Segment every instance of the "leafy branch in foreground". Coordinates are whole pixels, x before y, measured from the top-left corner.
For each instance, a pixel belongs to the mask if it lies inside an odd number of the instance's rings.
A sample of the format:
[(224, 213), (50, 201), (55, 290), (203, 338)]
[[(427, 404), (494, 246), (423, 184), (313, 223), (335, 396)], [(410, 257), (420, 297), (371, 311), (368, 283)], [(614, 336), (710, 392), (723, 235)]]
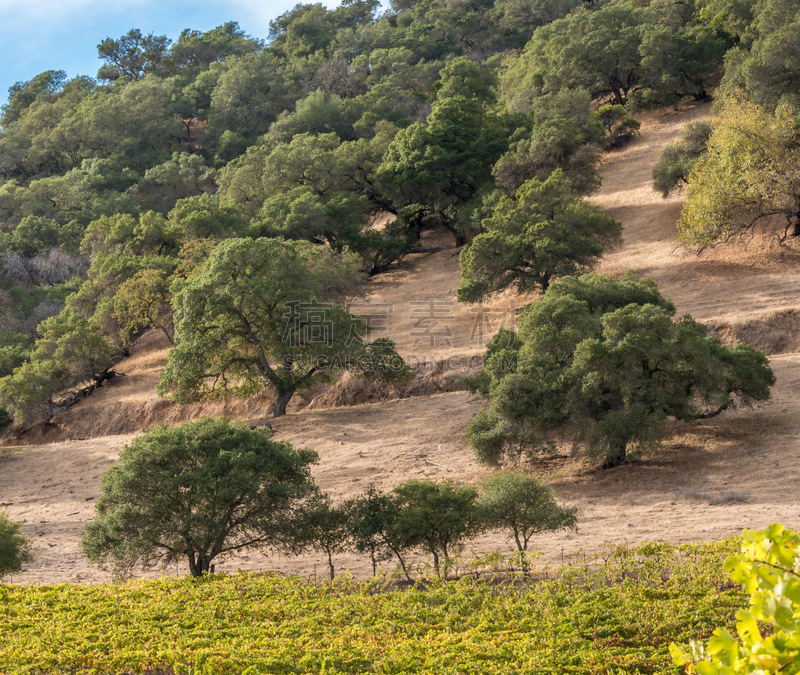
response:
[(706, 645), (695, 641), (690, 642), (688, 648), (672, 644), (670, 648), (675, 664), (686, 668), (686, 672), (702, 675), (731, 675), (784, 673), (793, 674), (800, 672), (800, 533), (785, 528), (779, 524), (772, 524), (763, 531), (744, 530), (740, 554), (727, 558), (724, 567), (732, 581), (741, 585), (750, 596), (750, 607), (736, 612), (736, 629), (738, 639), (726, 628), (718, 628)]

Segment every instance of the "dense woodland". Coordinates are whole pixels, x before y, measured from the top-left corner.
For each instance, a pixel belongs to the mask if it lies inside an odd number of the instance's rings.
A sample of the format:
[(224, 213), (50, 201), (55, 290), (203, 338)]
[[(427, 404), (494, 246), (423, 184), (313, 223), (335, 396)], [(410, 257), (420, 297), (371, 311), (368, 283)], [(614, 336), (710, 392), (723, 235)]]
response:
[[(176, 41), (135, 30), (97, 46), (103, 64), (96, 76), (68, 79), (63, 71), (48, 71), (12, 86), (0, 120), (0, 317), (0, 403), (7, 411), (5, 423), (21, 425), (76, 400), (114, 375), (113, 367), (144, 330), (159, 329), (175, 347), (159, 391), (182, 401), (275, 388), (286, 399), (321, 375), (303, 366), (313, 344), (286, 353), (269, 342), (283, 316), (281, 293), (259, 308), (264, 335), (254, 337), (253, 320), (243, 318), (233, 332), (221, 330), (236, 312), (224, 299), (253, 293), (254, 275), (232, 273), (238, 251), (252, 251), (299, 301), (338, 302), (354, 295), (367, 275), (379, 274), (419, 247), (422, 228), (445, 227), (463, 248), (461, 301), (476, 301), (508, 286), (546, 291), (552, 278), (589, 270), (620, 226), (579, 201), (601, 183), (597, 168), (600, 152), (622, 145), (636, 133), (635, 112), (692, 98), (702, 100), (715, 90), (717, 117), (666, 151), (656, 170), (656, 187), (664, 193), (689, 182), (689, 200), (680, 225), (684, 244), (701, 247), (736, 236), (774, 213), (786, 219), (781, 239), (799, 233), (800, 185), (796, 120), (799, 88), (798, 3), (773, 0), (614, 0), (582, 3), (575, 0), (396, 0), (384, 11), (372, 0), (355, 0), (328, 11), (322, 4), (300, 5), (274, 20), (265, 39), (247, 35), (233, 22), (203, 33), (187, 28)], [(548, 219), (569, 243), (553, 247), (550, 231), (526, 240), (514, 227), (533, 204), (551, 203)], [(362, 344), (348, 355), (381, 366), (396, 358), (391, 343)], [(501, 245), (519, 251), (518, 259), (496, 261), (490, 252)], [(378, 367), (370, 373), (401, 380), (411, 373)], [(386, 227), (374, 227), (374, 216), (388, 213), (397, 217)], [(341, 321), (362, 324), (342, 310)]]

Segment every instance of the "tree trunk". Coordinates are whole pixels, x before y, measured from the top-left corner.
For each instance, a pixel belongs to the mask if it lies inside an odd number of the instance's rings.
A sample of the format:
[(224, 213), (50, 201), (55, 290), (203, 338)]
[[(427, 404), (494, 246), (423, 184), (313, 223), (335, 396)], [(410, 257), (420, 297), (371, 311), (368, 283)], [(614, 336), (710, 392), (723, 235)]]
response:
[(333, 565), (331, 552), (329, 550), (328, 555), (328, 562), (330, 574), (330, 580), (333, 581), (335, 576), (335, 574), (334, 565)]
[(209, 573), (210, 565), (211, 561), (206, 559), (199, 554), (190, 553), (188, 556), (190, 573), (192, 577), (197, 578)]
[(176, 346), (175, 345), (174, 337), (166, 328), (162, 326), (161, 329), (162, 332), (165, 336), (172, 347)]
[(276, 400), (274, 406), (274, 417), (285, 415), (286, 411), (286, 406), (291, 399), (295, 391), (294, 388), (290, 390), (282, 391), (278, 391)]
[(409, 582), (413, 584), (413, 581), (409, 574), (405, 563), (401, 555), (397, 549), (390, 547), (393, 552), (397, 558), (399, 562), (404, 575)]
[(612, 468), (618, 466), (624, 462), (626, 458), (626, 443), (622, 443), (610, 447), (601, 468), (606, 469)]
[(433, 553), (434, 566), (434, 569), (438, 577), (440, 575), (440, 571), (439, 558), (438, 554), (435, 550), (431, 552)]

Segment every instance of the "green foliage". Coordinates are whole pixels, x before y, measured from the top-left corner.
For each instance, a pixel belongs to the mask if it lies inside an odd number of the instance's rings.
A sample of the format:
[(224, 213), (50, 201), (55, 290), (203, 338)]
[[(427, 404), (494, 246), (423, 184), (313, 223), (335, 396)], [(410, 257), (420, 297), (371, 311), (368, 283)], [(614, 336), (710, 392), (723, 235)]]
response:
[(789, 530), (778, 524), (772, 524), (763, 531), (745, 530), (742, 536), (741, 554), (728, 557), (724, 566), (733, 582), (741, 585), (750, 598), (749, 608), (737, 611), (735, 628), (738, 639), (728, 628), (717, 628), (705, 647), (702, 643), (692, 640), (687, 649), (673, 643), (670, 648), (675, 664), (686, 667), (686, 672), (702, 675), (732, 675), (748, 673), (796, 673), (798, 669), (796, 661), (800, 652), (797, 633), (800, 629), (800, 585), (798, 581), (800, 566), (800, 542), (796, 531)]
[(595, 566), (574, 565), (529, 585), (522, 577), (504, 585), (466, 577), (449, 582), (435, 580), (401, 591), (378, 582), (363, 584), (344, 581), (316, 586), (291, 576), (271, 574), (214, 574), (203, 581), (169, 578), (120, 584), (81, 584), (1, 586), (4, 610), (0, 615), (0, 668), (9, 672), (36, 670), (47, 673), (96, 670), (106, 672), (143, 672), (150, 670), (230, 675), (246, 672), (275, 673), (339, 672), (438, 673), (445, 675), (495, 675), (526, 671), (550, 675), (627, 672), (673, 675), (678, 671), (669, 659), (668, 644), (708, 638), (716, 625), (733, 629), (731, 615), (747, 603), (741, 591), (728, 585), (719, 561), (739, 544), (734, 541), (676, 547), (660, 542), (612, 549)]
[(30, 337), (24, 334), (11, 331), (0, 333), (0, 378), (11, 375), (14, 370), (30, 359), (33, 345)]
[(461, 252), (461, 282), (456, 296), (460, 302), (476, 302), (511, 287), (518, 292), (546, 291), (552, 279), (581, 272), (591, 268), (598, 261), (606, 246), (620, 240), (621, 224), (600, 212), (598, 208), (584, 201), (561, 170), (557, 169), (543, 182), (535, 178), (528, 180), (517, 190), (515, 198), (501, 197), (491, 217), (483, 221), (484, 233), (476, 236), (470, 245)]
[(171, 46), (167, 66), (169, 73), (194, 74), (216, 63), (225, 61), (229, 56), (241, 56), (259, 51), (263, 45), (262, 41), (247, 36), (236, 22), (228, 22), (205, 32), (188, 29), (182, 31), (177, 41)]
[(665, 147), (660, 154), (659, 159), (653, 170), (654, 190), (661, 192), (665, 199), (681, 184), (688, 185), (689, 177), (696, 161), (705, 153), (712, 130), (712, 125), (709, 121), (690, 122), (684, 130), (679, 141)]
[(788, 236), (800, 236), (800, 150), (797, 143), (796, 110), (787, 105), (780, 105), (774, 113), (734, 95), (720, 103), (718, 116), (714, 118), (706, 152), (694, 163), (689, 179), (687, 201), (678, 223), (679, 241), (686, 246), (703, 247), (725, 241), (754, 227), (771, 216), (780, 216), (786, 227), (777, 236), (781, 243)]
[(115, 81), (121, 78), (128, 80), (138, 80), (143, 78), (146, 74), (154, 72), (160, 67), (171, 41), (166, 36), (144, 35), (137, 29), (133, 29), (117, 40), (107, 38), (98, 45), (98, 53), (101, 60), (106, 61), (97, 74), (99, 80)]
[(63, 70), (56, 71), (50, 70), (39, 74), (31, 80), (26, 82), (17, 82), (8, 89), (8, 101), (3, 107), (0, 122), (5, 128), (14, 124), (29, 107), (37, 101), (53, 101), (63, 92), (67, 76)]
[(101, 386), (108, 372), (121, 355), (119, 349), (105, 338), (88, 320), (82, 318), (72, 310), (68, 309), (57, 315), (46, 319), (38, 326), (39, 338), (36, 342), (30, 359), (14, 370), (12, 374), (0, 379), (0, 404), (12, 415), (17, 423), (28, 421), (34, 415), (52, 410), (53, 405), (64, 404), (71, 396), (69, 389), (88, 382), (92, 388)]
[(483, 112), (477, 99), (458, 96), (436, 100), (426, 125), (418, 122), (398, 132), (388, 149), (376, 177), (385, 188), (386, 193), (399, 208), (408, 208), (414, 212), (413, 224), (418, 233), (423, 216), (435, 216), (454, 234), (457, 245), (464, 243), (463, 234), (458, 231), (456, 225), (458, 213), (474, 199), (480, 199), (484, 186), (491, 181), (491, 167), (507, 148), (507, 140), (497, 118)]
[(479, 534), (483, 527), (476, 508), (478, 493), (474, 487), (466, 485), (458, 486), (451, 481), (438, 482), (412, 479), (397, 485), (393, 490), (393, 498), (399, 513), (391, 528), (405, 548), (421, 547), (432, 556), (435, 573), (440, 574), (440, 558), (448, 568), (451, 556), (462, 548), (465, 542)]
[(519, 551), (527, 551), (529, 542), (533, 535), (542, 532), (566, 529), (577, 530), (577, 518), (579, 510), (577, 506), (560, 506), (556, 501), (553, 491), (545, 484), (520, 472), (503, 471), (489, 476), (481, 482), (482, 495), (478, 504), (487, 527), (510, 529), (514, 536), (515, 542)]
[(640, 104), (644, 101), (663, 105), (689, 95), (699, 100), (706, 98), (706, 88), (714, 83), (730, 42), (727, 35), (714, 27), (698, 23), (694, 3), (674, 2), (652, 3), (614, 2), (599, 3), (593, 8), (585, 7), (536, 30), (520, 56), (510, 60), (502, 79), (501, 88), (512, 109), (522, 109), (538, 96), (566, 89), (586, 88), (594, 98), (611, 97), (616, 105), (623, 105), (630, 99)]
[(647, 9), (626, 3), (607, 3), (594, 10), (578, 11), (537, 30), (519, 58), (511, 62), (502, 80), (502, 89), (508, 100), (517, 109), (532, 98), (566, 88), (585, 88), (595, 97), (611, 94), (616, 104), (624, 104), (629, 91), (638, 85), (643, 73), (639, 49), (642, 39), (642, 27), (647, 21)]
[(614, 149), (622, 147), (631, 141), (635, 136), (639, 134), (640, 124), (638, 121), (632, 118), (626, 118), (618, 124), (613, 127), (610, 131), (604, 142), (604, 146), (609, 149)]
[(161, 330), (170, 343), (174, 345), (174, 329), (168, 279), (164, 272), (154, 269), (145, 269), (140, 271), (121, 285), (114, 297), (114, 317), (119, 324), (121, 341), (125, 345), (129, 345), (132, 337), (149, 328)]
[(225, 62), (225, 67), (214, 87), (210, 99), (208, 114), (210, 131), (219, 136), (226, 131), (237, 134), (244, 138), (261, 135), (266, 132), (282, 111), (290, 107), (298, 97), (292, 95), (292, 89), (286, 79), (282, 65), (271, 53), (262, 53), (228, 57)]
[(123, 449), (117, 464), (108, 470), (101, 480), (101, 494), (95, 505), (95, 517), (86, 527), (81, 547), (88, 559), (102, 567), (110, 565), (117, 574), (125, 574), (137, 565), (169, 564), (181, 559), (187, 559), (191, 575), (195, 577), (208, 573), (211, 562), (222, 554), (248, 547), (263, 547), (279, 541), (282, 522), (293, 506), (313, 488), (309, 465), (317, 460), (316, 452), (308, 450), (295, 450), (289, 442), (273, 442), (266, 428), (251, 430), (240, 423), (206, 418), (172, 428), (162, 424), (135, 439)]
[(351, 542), (349, 519), (349, 510), (347, 505), (334, 506), (327, 495), (320, 493), (315, 493), (300, 506), (297, 513), (283, 525), (289, 546), (293, 552), (298, 553), (307, 548), (325, 553), (328, 559), (331, 582), (335, 577), (333, 555), (347, 551)]
[(179, 285), (173, 296), (176, 347), (171, 351), (157, 391), (180, 402), (232, 396), (249, 396), (270, 386), (276, 390), (275, 416), (282, 415), (294, 392), (313, 386), (318, 379), (329, 380), (333, 373), (348, 368), (386, 380), (407, 379), (412, 375), (390, 343), (384, 340), (365, 345), (361, 338), (368, 332), (363, 322), (336, 303), (357, 295), (361, 281), (359, 258), (351, 254), (336, 254), (327, 249), (304, 242), (264, 238), (256, 239), (230, 239), (219, 244), (198, 273)]
[(582, 194), (590, 194), (600, 185), (600, 178), (597, 172), (600, 146), (603, 140), (602, 114), (593, 113), (591, 98), (585, 90), (561, 91), (555, 94), (538, 97), (517, 111), (524, 115), (514, 121), (517, 127), (512, 136), (509, 151), (498, 160), (493, 169), (493, 174), (497, 182), (509, 195), (513, 195), (517, 188), (531, 177), (543, 181), (556, 169), (561, 168), (577, 190)]
[(377, 574), (378, 563), (395, 555), (404, 572), (408, 575), (403, 556), (406, 545), (394, 531), (394, 525), (399, 515), (398, 505), (390, 496), (371, 486), (362, 494), (348, 501), (345, 506), (348, 514), (347, 525), (353, 548), (358, 552), (369, 554), (372, 565), (373, 577)]
[(742, 88), (751, 102), (761, 106), (772, 113), (781, 101), (796, 107), (800, 104), (800, 90), (798, 86), (800, 46), (795, 36), (800, 24), (798, 17), (798, 3), (794, 0), (786, 1), (761, 0), (733, 2), (713, 2), (706, 11), (713, 15), (712, 24), (721, 24), (737, 38), (740, 43), (726, 57), (726, 73), (718, 93), (729, 95)]
[(179, 200), (213, 191), (216, 187), (214, 180), (215, 172), (207, 166), (200, 156), (175, 152), (170, 160), (147, 170), (142, 178), (132, 190), (141, 203), (142, 210), (150, 209), (164, 213), (169, 213)]
[(32, 560), (30, 553), (30, 541), (21, 534), (21, 523), (11, 521), (3, 510), (0, 510), (0, 579), (8, 575), (20, 572), (24, 564)]
[(14, 420), (12, 416), (4, 408), (0, 408), (0, 433), (4, 432), (13, 424)]
[(497, 368), (497, 356), (488, 362), (480, 382), (492, 403), (467, 426), (467, 437), (481, 462), (493, 464), (541, 451), (568, 439), (582, 444), (590, 456), (601, 457), (606, 468), (626, 460), (629, 449), (655, 447), (667, 418), (690, 420), (710, 418), (738, 405), (748, 406), (768, 399), (775, 378), (763, 353), (744, 344), (723, 346), (717, 338), (706, 336), (707, 328), (687, 316), (673, 321), (674, 305), (660, 295), (654, 282), (627, 275), (617, 283), (608, 277), (588, 274), (579, 278), (565, 277), (520, 316), (512, 355), (498, 349), (504, 365)]

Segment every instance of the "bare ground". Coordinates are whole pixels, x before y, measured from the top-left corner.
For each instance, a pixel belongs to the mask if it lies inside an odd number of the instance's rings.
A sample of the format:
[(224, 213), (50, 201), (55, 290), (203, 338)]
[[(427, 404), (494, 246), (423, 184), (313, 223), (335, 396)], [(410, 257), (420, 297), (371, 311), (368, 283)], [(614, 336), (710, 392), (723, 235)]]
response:
[[(708, 114), (708, 106), (697, 105), (643, 117), (641, 137), (625, 149), (606, 155), (603, 166), (604, 186), (590, 200), (624, 223), (624, 244), (605, 258), (599, 271), (616, 275), (630, 268), (655, 279), (679, 310), (707, 323), (726, 341), (746, 340), (766, 350), (778, 380), (770, 403), (694, 425), (673, 424), (660, 450), (636, 463), (603, 472), (581, 458), (531, 464), (530, 471), (548, 480), (562, 499), (582, 507), (579, 532), (542, 535), (534, 542), (546, 561), (559, 562), (563, 556), (600, 551), (608, 544), (660, 539), (676, 542), (716, 539), (776, 521), (799, 528), (800, 477), (800, 407), (796, 396), (800, 383), (797, 276), (800, 262), (796, 245), (778, 249), (768, 234), (698, 255), (675, 247), (675, 226), (683, 199), (680, 193), (665, 201), (650, 188), (650, 173), (662, 146), (679, 135), (684, 123)], [(458, 277), (458, 256), (449, 233), (428, 232), (424, 244), (442, 250), (407, 257), (398, 268), (370, 282), (370, 301), (392, 306), (383, 326), (421, 374), (409, 388), (364, 387), (347, 376), (330, 390), (309, 392), (291, 403), (290, 414), (275, 423), (275, 436), (318, 451), (321, 459), (313, 471), (318, 484), (338, 500), (355, 494), (371, 483), (387, 489), (406, 478), (429, 476), (473, 483), (488, 472), (476, 464), (461, 434), (466, 422), (483, 404), (455, 390), (457, 379), (473, 370), (485, 340), (525, 299), (506, 297), (492, 303), (494, 311), (481, 317), (476, 308), (454, 303)], [(253, 400), (179, 407), (156, 398), (153, 387), (166, 360), (167, 346), (156, 334), (145, 336), (119, 368), (127, 374), (68, 412), (17, 440), (25, 446), (0, 449), (0, 501), (33, 541), (34, 562), (12, 580), (17, 583), (96, 582), (110, 577), (87, 564), (77, 549), (83, 525), (91, 518), (100, 478), (132, 436), (159, 422), (176, 423), (210, 414), (250, 419), (262, 417), (271, 402), (268, 394)], [(275, 569), (312, 578), (324, 570), (322, 556), (288, 558), (250, 553), (220, 562), (218, 570)], [(500, 533), (483, 536), (469, 550), (512, 552), (510, 537)], [(367, 560), (351, 555), (338, 558), (338, 566), (363, 575), (370, 569)], [(408, 303), (432, 301), (443, 322), (414, 322), (425, 315), (425, 306)]]

